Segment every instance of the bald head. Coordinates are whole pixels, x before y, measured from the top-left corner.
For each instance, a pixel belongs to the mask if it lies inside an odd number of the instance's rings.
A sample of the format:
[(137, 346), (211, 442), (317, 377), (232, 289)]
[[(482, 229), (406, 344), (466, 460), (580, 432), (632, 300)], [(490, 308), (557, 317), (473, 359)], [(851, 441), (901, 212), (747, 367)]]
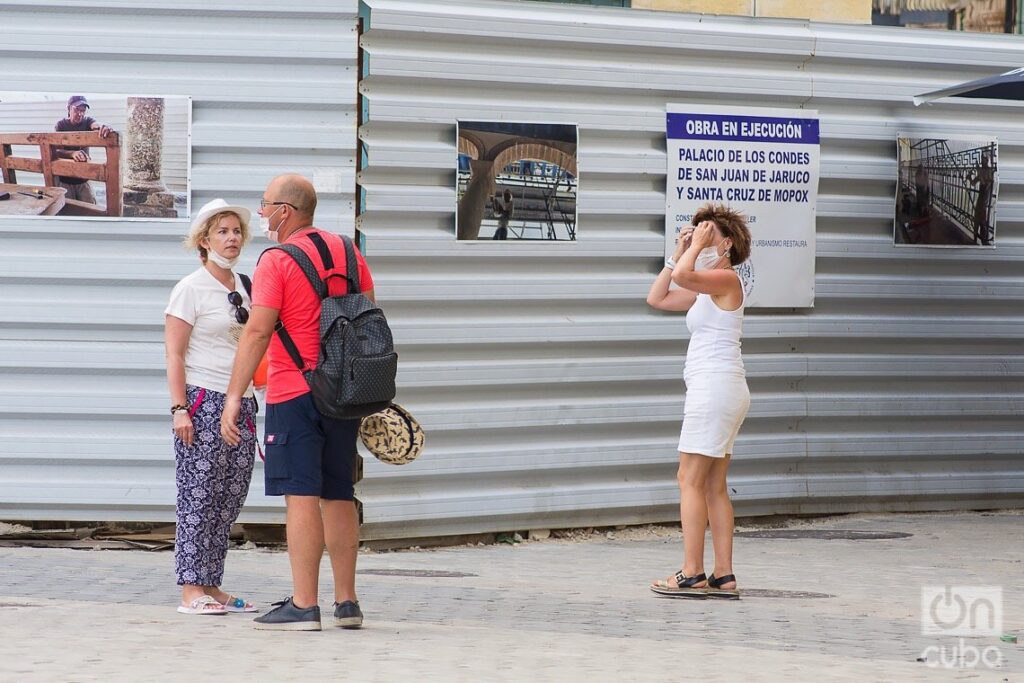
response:
[(282, 202), (292, 205), (298, 213), (311, 222), (314, 216), (317, 203), (317, 198), (315, 190), (311, 182), (306, 178), (297, 174), (286, 174), (274, 178), (268, 186), (266, 196), (272, 198), (276, 202)]

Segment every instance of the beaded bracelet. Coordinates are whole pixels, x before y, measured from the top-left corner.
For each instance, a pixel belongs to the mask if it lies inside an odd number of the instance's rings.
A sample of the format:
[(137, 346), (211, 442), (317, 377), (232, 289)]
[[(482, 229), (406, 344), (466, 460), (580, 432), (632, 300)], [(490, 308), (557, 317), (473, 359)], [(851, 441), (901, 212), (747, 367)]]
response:
[(171, 406), (170, 411), (172, 415), (177, 412), (182, 411), (187, 411), (190, 409), (187, 405), (180, 404)]

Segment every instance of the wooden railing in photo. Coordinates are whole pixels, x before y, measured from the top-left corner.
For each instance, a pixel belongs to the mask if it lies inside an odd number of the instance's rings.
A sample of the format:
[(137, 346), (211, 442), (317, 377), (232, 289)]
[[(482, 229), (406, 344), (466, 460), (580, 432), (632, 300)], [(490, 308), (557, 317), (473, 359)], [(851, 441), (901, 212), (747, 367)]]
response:
[[(120, 217), (122, 209), (120, 170), (121, 139), (118, 133), (112, 131), (104, 138), (96, 131), (86, 132), (35, 133), (0, 133), (0, 169), (4, 183), (17, 184), (16, 171), (22, 171), (42, 174), (46, 187), (55, 187), (57, 176), (103, 182), (106, 189), (106, 208), (78, 200), (67, 199), (60, 215), (101, 216)], [(57, 159), (56, 154), (59, 148), (68, 147), (106, 147), (106, 160), (102, 163), (92, 161), (80, 162), (69, 159)], [(40, 151), (40, 159), (13, 155), (12, 146), (37, 146)]]

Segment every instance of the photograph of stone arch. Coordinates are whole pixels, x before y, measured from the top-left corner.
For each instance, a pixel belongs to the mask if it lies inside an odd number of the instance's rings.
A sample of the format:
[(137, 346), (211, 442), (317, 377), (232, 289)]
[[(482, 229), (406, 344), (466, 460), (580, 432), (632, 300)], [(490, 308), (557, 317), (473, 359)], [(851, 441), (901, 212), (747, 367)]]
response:
[(71, 89), (58, 93), (0, 92), (0, 218), (52, 217), (165, 220), (188, 219), (190, 192), (189, 184), (191, 99), (187, 97), (161, 97), (83, 93)]
[(574, 124), (459, 121), (457, 125), (458, 154), (456, 235), (459, 241), (532, 241), (575, 242), (577, 235), (578, 165), (577, 161), (578, 127)]
[(901, 245), (956, 247), (995, 247), (996, 205), (998, 190), (998, 145), (996, 139), (960, 139), (949, 137), (912, 138), (900, 136), (897, 140), (898, 174), (894, 228), (894, 244)]

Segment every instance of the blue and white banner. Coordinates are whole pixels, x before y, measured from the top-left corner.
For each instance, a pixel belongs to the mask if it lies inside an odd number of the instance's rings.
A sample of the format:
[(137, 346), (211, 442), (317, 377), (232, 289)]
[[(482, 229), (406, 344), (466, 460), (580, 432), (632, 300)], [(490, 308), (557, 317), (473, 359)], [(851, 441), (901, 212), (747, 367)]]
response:
[(737, 268), (748, 291), (748, 306), (769, 307), (813, 307), (814, 296), (816, 208), (820, 155), (817, 111), (726, 107), (710, 107), (668, 104), (666, 122), (667, 164), (665, 256), (672, 254), (679, 231), (690, 226), (694, 212), (706, 203), (722, 203), (746, 215), (753, 240), (750, 261)]

